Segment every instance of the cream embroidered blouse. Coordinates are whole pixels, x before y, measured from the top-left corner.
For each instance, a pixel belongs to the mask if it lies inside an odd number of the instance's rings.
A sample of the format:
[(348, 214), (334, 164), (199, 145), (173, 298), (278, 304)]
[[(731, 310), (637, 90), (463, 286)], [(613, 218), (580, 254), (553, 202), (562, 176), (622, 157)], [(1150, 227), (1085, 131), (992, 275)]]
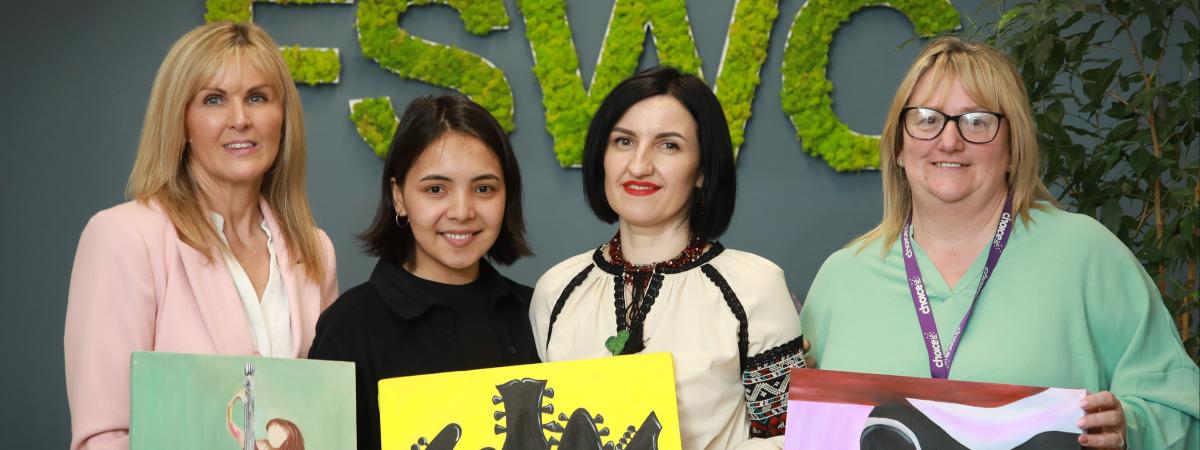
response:
[[(683, 448), (701, 450), (781, 448), (789, 368), (803, 366), (799, 320), (781, 269), (770, 261), (750, 253), (725, 249), (717, 242), (693, 264), (655, 273), (642, 303), (649, 306), (643, 325), (644, 352), (670, 352), (673, 356)], [(550, 269), (537, 283), (530, 310), (539, 356), (544, 362), (593, 358), (612, 354), (604, 345), (607, 338), (629, 327), (617, 303), (625, 304), (624, 293), (617, 299), (618, 286), (624, 291), (621, 267), (605, 260), (598, 249), (568, 259)], [(779, 436), (769, 440), (750, 438)]]

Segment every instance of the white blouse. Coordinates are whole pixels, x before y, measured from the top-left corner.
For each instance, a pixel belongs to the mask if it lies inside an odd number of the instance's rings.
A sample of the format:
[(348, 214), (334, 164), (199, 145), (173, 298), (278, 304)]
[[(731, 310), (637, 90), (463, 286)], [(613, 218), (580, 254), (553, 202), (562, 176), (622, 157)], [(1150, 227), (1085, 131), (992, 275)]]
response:
[(224, 220), (220, 214), (212, 212), (211, 217), (220, 238), (226, 245), (222, 250), (223, 257), (232, 277), (251, 328), (251, 334), (254, 339), (257, 352), (262, 356), (275, 357), (290, 357), (293, 349), (290, 309), (286, 292), (282, 283), (273, 239), (265, 218), (260, 223), (260, 227), (267, 237), (267, 247), (269, 254), (269, 279), (260, 299), (245, 270), (229, 250), (227, 239), (223, 232)]
[[(800, 323), (781, 269), (770, 261), (750, 253), (725, 249), (717, 242), (695, 262), (679, 269), (662, 269), (654, 274), (643, 304), (651, 304), (643, 323), (644, 352), (670, 352), (673, 356), (683, 449), (716, 450), (743, 448), (781, 448), (789, 368), (802, 366)], [(568, 259), (550, 269), (537, 283), (530, 311), (539, 356), (545, 361), (584, 359), (610, 355), (604, 341), (627, 327), (625, 318), (618, 319), (617, 301), (625, 305), (624, 294), (617, 300), (617, 285), (624, 286), (621, 267), (605, 260), (598, 249)], [(767, 440), (750, 438), (778, 436)]]

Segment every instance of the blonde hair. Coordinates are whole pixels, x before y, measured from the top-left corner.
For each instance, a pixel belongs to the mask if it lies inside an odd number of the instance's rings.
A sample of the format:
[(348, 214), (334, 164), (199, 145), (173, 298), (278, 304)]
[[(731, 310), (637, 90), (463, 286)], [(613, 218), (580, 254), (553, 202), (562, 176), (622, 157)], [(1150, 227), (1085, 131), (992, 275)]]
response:
[(298, 258), (311, 279), (320, 279), (323, 268), (322, 252), (306, 195), (306, 146), (303, 113), (299, 95), (275, 42), (258, 26), (245, 23), (218, 22), (197, 27), (175, 42), (157, 72), (148, 104), (135, 162), (126, 188), (127, 196), (143, 203), (154, 201), (167, 213), (183, 242), (212, 258), (214, 249), (224, 245), (206, 216), (197, 183), (191, 176), (187, 154), (186, 110), (189, 103), (205, 84), (210, 82), (223, 67), (242, 59), (265, 76), (282, 100), (284, 119), (279, 154), (264, 176), (261, 191), (276, 218), (290, 253)]
[(982, 107), (994, 112), (1002, 113), (1009, 130), (1009, 152), (1011, 168), (1006, 181), (1013, 194), (1013, 211), (1023, 220), (1029, 220), (1030, 208), (1045, 208), (1045, 202), (1053, 205), (1053, 199), (1039, 176), (1039, 147), (1028, 96), (1021, 78), (1008, 57), (986, 44), (974, 42), (966, 42), (954, 37), (944, 37), (935, 40), (925, 47), (904, 77), (890, 106), (881, 135), (880, 152), (884, 209), (882, 221), (873, 229), (848, 244), (863, 243), (859, 250), (877, 240), (882, 240), (884, 255), (897, 240), (912, 206), (911, 189), (904, 171), (895, 163), (903, 143), (903, 127), (899, 111), (908, 104), (919, 81), (927, 76), (944, 86), (947, 79), (956, 77), (968, 95)]

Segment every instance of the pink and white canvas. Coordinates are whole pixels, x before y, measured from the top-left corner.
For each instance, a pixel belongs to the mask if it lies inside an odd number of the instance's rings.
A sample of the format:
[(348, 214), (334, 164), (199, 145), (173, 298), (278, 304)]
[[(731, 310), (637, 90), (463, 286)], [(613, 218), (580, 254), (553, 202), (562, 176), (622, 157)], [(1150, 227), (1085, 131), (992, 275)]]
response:
[(785, 450), (895, 449), (998, 450), (1022, 449), (1075, 450), (1079, 448), (1077, 438), (1082, 431), (1074, 425), (1083, 414), (1078, 405), (1086, 392), (1080, 389), (1065, 389), (957, 381), (793, 368), (790, 385)]

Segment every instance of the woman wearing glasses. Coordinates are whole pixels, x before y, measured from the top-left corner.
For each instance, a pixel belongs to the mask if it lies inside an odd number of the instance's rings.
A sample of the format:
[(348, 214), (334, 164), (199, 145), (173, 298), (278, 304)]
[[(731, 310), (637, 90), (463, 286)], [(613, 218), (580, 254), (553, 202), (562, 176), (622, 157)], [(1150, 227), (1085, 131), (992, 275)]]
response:
[(812, 284), (802, 316), (802, 326), (823, 369), (1084, 389), (1081, 446), (1094, 448), (1196, 448), (1200, 443), (1199, 369), (1188, 358), (1155, 286), (1127, 247), (1092, 218), (1057, 210), (1039, 177), (1037, 140), (1025, 89), (1010, 60), (987, 46), (946, 37), (930, 44), (910, 68), (893, 101), (882, 133), (881, 162), (884, 196), (883, 220), (877, 227), (828, 258)]

